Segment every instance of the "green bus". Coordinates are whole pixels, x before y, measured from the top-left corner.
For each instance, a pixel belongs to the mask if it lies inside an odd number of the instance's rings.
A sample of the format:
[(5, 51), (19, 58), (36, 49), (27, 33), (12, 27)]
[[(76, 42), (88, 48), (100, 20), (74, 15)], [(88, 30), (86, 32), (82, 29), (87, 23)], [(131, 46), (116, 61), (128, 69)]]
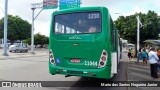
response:
[(57, 11), (52, 14), (52, 18), (50, 30), (49, 45), (49, 70), (50, 74), (54, 75), (55, 74), (62, 74), (66, 76), (75, 76), (88, 77), (99, 78), (108, 79), (112, 78), (116, 73), (117, 75), (119, 61), (120, 59), (120, 39), (118, 34), (118, 30), (114, 28), (114, 25), (110, 15), (108, 9), (104, 7), (84, 7), (80, 8), (76, 8)]

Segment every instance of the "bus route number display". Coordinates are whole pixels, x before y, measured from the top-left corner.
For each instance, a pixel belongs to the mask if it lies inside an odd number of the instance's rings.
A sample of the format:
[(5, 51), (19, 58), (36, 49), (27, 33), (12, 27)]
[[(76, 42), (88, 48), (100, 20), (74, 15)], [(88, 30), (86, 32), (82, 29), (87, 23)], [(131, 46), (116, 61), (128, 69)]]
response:
[(100, 18), (100, 17), (99, 13), (91, 13), (89, 14), (88, 15), (88, 19), (96, 19)]

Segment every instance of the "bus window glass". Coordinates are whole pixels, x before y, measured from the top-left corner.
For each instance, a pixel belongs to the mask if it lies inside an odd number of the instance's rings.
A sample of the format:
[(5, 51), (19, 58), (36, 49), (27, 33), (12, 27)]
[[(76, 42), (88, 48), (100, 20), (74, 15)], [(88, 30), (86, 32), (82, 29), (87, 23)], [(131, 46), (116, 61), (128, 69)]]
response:
[(55, 33), (64, 33), (64, 25), (57, 23), (55, 23)]
[(94, 33), (101, 32), (101, 13), (97, 11), (94, 11), (90, 12), (78, 12), (74, 13), (60, 14), (55, 16), (54, 19), (54, 24), (53, 24), (55, 28), (54, 29), (54, 33), (57, 34), (72, 34), (87, 33)]

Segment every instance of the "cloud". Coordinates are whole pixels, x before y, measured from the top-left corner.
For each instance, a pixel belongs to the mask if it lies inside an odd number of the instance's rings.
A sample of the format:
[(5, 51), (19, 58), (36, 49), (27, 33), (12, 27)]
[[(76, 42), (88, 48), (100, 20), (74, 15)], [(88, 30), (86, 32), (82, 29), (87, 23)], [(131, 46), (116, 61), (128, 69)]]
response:
[(120, 16), (127, 16), (134, 15), (136, 13), (141, 13), (139, 12), (143, 13), (147, 13), (149, 11), (147, 9), (138, 7), (134, 7), (134, 8), (130, 10), (132, 11), (126, 11), (128, 12), (121, 10), (123, 11), (117, 12), (119, 14), (113, 13), (111, 13), (113, 20), (115, 20)]
[(41, 32), (39, 33), (43, 35), (49, 36), (50, 28), (50, 22), (45, 23), (45, 24), (42, 22), (35, 22), (35, 31), (33, 32), (37, 33)]
[[(16, 16), (16, 15), (20, 17), (25, 20), (26, 20), (31, 23), (32, 19), (32, 15), (31, 4), (34, 3), (38, 3), (44, 1), (42, 0), (35, 0), (37, 1), (33, 0), (8, 0), (8, 14), (10, 14)], [(35, 22), (35, 33), (36, 33), (40, 32), (41, 34), (49, 36), (47, 35), (49, 35), (50, 23), (51, 19), (51, 15), (54, 10), (43, 10), (36, 19)], [(4, 11), (4, 8), (5, 0), (0, 0), (0, 6)], [(41, 9), (36, 9), (35, 12), (35, 17), (38, 14)], [(3, 14), (2, 10), (0, 10), (0, 18), (4, 17), (4, 12)]]

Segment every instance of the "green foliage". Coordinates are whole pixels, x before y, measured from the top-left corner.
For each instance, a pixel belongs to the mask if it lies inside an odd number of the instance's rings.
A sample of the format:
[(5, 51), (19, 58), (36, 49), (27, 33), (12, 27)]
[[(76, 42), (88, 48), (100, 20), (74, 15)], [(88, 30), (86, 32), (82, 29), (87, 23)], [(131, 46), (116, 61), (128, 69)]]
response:
[[(29, 22), (22, 19), (18, 16), (16, 16), (8, 15), (8, 25), (7, 38), (11, 41), (11, 45), (15, 40), (23, 40), (29, 38), (31, 35), (31, 24), (29, 24)], [(4, 23), (4, 18), (0, 19), (0, 25), (2, 30), (0, 30), (0, 38), (3, 38), (3, 34), (4, 26), (3, 27)]]
[(42, 45), (50, 43), (49, 42), (48, 36), (47, 38), (45, 35), (40, 35), (42, 34), (38, 33), (34, 35), (35, 43), (35, 45)]
[[(34, 45), (39, 45), (43, 46), (45, 44), (49, 44), (49, 38), (47, 36), (43, 35), (42, 35), (39, 33), (38, 33), (34, 35)], [(29, 38), (23, 41), (23, 42), (28, 44), (31, 45), (31, 38)]]
[(23, 43), (25, 43), (29, 45), (31, 45), (31, 38), (29, 38), (24, 40), (23, 39)]
[(148, 11), (148, 13), (146, 14), (140, 13), (136, 13), (136, 14), (124, 17), (125, 16), (121, 16), (115, 21), (115, 25), (117, 29), (119, 29), (120, 34), (122, 38), (126, 39), (131, 43), (135, 44), (137, 41), (137, 21), (136, 16), (138, 16), (139, 14), (140, 20), (144, 26), (140, 28), (140, 43), (143, 44), (143, 41), (149, 39), (158, 39), (158, 34), (160, 31), (160, 17), (153, 11)]

